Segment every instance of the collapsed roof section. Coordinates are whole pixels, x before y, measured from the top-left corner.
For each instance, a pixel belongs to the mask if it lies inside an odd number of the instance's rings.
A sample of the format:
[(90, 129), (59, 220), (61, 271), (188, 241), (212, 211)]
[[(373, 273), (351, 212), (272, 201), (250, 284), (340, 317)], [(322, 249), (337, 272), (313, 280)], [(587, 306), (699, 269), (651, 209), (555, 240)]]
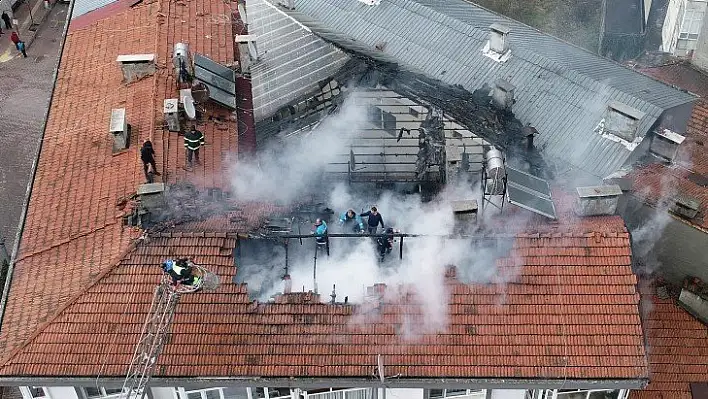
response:
[[(389, 65), (396, 65), (400, 70), (395, 72), (401, 86), (411, 88), (416, 96), (426, 96), (461, 122), (469, 111), (464, 105), (465, 96), (451, 92), (440, 92), (442, 87), (459, 87), (461, 92), (470, 93), (503, 79), (515, 88), (514, 102), (510, 105), (515, 116), (536, 128), (539, 133), (537, 143), (546, 157), (559, 159), (597, 177), (603, 177), (616, 170), (632, 158), (632, 153), (659, 119), (692, 102), (695, 97), (636, 73), (624, 67), (467, 2), (456, 0), (443, 3), (425, 0), (394, 0), (372, 7), (356, 1), (334, 3), (317, 0), (299, 0), (293, 9), (282, 8), (274, 12), (284, 12), (319, 36), (343, 49)], [(493, 23), (504, 29), (488, 29)], [(495, 138), (481, 136), (495, 144)], [(388, 86), (403, 94), (400, 87)]]

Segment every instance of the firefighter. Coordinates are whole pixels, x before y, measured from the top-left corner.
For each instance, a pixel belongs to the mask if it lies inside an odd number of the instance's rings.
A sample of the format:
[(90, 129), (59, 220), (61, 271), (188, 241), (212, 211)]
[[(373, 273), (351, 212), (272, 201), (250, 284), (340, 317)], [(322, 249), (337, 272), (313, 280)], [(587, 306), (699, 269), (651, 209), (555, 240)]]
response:
[(181, 258), (176, 260), (170, 259), (163, 261), (162, 268), (172, 279), (172, 285), (175, 286), (182, 284), (190, 286), (195, 286), (202, 280), (198, 277), (193, 275), (194, 264), (186, 258)]
[(192, 125), (191, 129), (185, 134), (184, 139), (184, 144), (186, 152), (187, 165), (190, 169), (192, 166), (192, 158), (194, 157), (196, 164), (201, 164), (199, 153), (199, 150), (201, 146), (205, 145), (205, 141), (203, 133), (197, 130), (195, 125)]
[(377, 238), (377, 244), (380, 260), (383, 261), (386, 254), (391, 253), (392, 251), (394, 239), (393, 235), (395, 231), (390, 227), (385, 230), (385, 234)]
[(363, 219), (358, 215), (356, 213), (353, 209), (349, 209), (349, 210), (341, 214), (339, 220), (339, 225), (345, 228), (348, 226), (353, 230), (356, 234), (357, 232), (364, 233), (364, 226)]

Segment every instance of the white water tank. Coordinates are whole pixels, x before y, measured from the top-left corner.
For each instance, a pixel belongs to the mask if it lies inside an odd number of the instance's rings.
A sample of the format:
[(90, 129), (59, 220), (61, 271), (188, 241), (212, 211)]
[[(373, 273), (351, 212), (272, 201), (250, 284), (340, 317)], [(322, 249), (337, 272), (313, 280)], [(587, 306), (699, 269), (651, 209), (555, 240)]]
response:
[(493, 148), (485, 154), (487, 181), (486, 183), (487, 187), (485, 194), (492, 195), (499, 195), (504, 194), (504, 179), (506, 174), (505, 172), (504, 159), (501, 151), (495, 148)]

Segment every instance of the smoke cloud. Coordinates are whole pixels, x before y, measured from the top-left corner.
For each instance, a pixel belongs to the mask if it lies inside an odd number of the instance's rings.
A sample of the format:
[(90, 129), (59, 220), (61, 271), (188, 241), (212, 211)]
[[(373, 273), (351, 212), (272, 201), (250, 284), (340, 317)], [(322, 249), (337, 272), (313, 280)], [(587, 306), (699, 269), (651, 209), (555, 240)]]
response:
[[(294, 291), (318, 289), (323, 301), (329, 300), (329, 294), (335, 289), (338, 302), (342, 302), (346, 296), (351, 304), (366, 301), (366, 288), (378, 283), (387, 284), (386, 297), (393, 302), (401, 298), (413, 299), (422, 319), (402, 321), (401, 334), (408, 337), (445, 330), (448, 323), (449, 288), (446, 282), (446, 272), (450, 266), (455, 266), (458, 279), (468, 283), (505, 283), (516, 276), (502, 274), (495, 266), (498, 259), (509, 254), (513, 241), (478, 241), (470, 239), (442, 237), (455, 234), (460, 224), (454, 219), (452, 201), (482, 198), (478, 182), (464, 180), (448, 186), (431, 201), (425, 201), (418, 195), (407, 195), (392, 191), (375, 189), (374, 185), (358, 184), (350, 186), (342, 182), (331, 186), (322, 186), (318, 176), (327, 164), (349, 152), (349, 144), (357, 135), (357, 131), (367, 124), (366, 108), (357, 105), (355, 94), (345, 101), (339, 112), (323, 120), (315, 130), (300, 140), (291, 140), (276, 149), (271, 148), (253, 162), (237, 164), (232, 178), (236, 197), (251, 200), (292, 202), (316, 192), (336, 214), (329, 220), (329, 233), (344, 232), (337, 222), (339, 214), (351, 208), (360, 213), (376, 206), (382, 215), (385, 225), (405, 233), (424, 234), (429, 237), (404, 237), (403, 257), (399, 260), (400, 238), (393, 244), (393, 249), (381, 262), (372, 237), (330, 238), (330, 256), (320, 250), (315, 257), (315, 242), (310, 239), (289, 241), (289, 273)], [(285, 257), (281, 250), (265, 253), (265, 249), (254, 259), (258, 264), (258, 271), (242, 277), (252, 291), (258, 291), (258, 300), (265, 301), (283, 290), (282, 277)], [(356, 322), (369, 323), (375, 321), (376, 315), (357, 315)], [(524, 221), (506, 220), (508, 224), (523, 228)], [(316, 279), (313, 275), (316, 261)]]

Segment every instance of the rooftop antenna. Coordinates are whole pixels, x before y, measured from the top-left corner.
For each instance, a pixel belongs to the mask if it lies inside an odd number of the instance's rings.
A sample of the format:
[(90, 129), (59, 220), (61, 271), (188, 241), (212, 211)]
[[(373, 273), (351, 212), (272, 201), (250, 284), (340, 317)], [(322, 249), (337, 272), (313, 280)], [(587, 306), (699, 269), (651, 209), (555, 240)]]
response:
[(330, 293), (331, 300), (331, 304), (335, 304), (336, 302), (336, 285), (333, 284), (333, 289), (331, 295)]

